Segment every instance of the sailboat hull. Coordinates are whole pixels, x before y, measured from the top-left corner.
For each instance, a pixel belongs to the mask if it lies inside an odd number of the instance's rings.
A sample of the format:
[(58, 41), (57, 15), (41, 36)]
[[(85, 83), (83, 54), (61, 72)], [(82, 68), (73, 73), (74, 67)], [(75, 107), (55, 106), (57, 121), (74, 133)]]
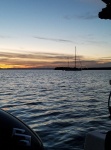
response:
[(77, 68), (73, 67), (75, 68), (67, 67), (56, 67), (55, 70), (59, 70), (68, 71), (81, 71), (82, 69), (81, 68)]
[(74, 68), (68, 67), (70, 68), (66, 68), (65, 71), (81, 71), (81, 68)]

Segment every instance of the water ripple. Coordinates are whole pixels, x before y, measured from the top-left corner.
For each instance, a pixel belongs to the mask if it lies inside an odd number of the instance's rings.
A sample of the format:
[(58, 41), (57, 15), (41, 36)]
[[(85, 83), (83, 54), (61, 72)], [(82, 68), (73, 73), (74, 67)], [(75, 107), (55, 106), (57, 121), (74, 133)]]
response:
[(66, 72), (50, 70), (15, 70), (0, 70), (0, 106), (4, 109), (21, 119), (27, 124), (34, 130), (38, 133), (44, 143), (45, 149), (50, 150), (55, 150), (59, 148), (61, 150), (82, 150), (84, 147), (84, 143), (85, 137), (87, 132), (98, 129), (101, 130), (106, 130), (110, 128), (111, 124), (109, 118), (108, 119), (107, 101), (110, 88), (108, 83), (111, 78), (111, 71), (92, 71), (70, 72)]

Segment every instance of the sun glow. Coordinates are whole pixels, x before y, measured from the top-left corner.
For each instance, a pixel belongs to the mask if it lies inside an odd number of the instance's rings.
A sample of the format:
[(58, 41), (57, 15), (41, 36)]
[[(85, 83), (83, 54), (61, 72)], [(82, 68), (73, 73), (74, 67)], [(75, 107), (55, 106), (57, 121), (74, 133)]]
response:
[(12, 65), (8, 64), (10, 65), (4, 64), (0, 64), (0, 69), (5, 69), (18, 68), (30, 68), (24, 65)]
[(0, 64), (0, 68), (2, 69), (6, 69), (11, 68), (14, 66), (12, 65)]

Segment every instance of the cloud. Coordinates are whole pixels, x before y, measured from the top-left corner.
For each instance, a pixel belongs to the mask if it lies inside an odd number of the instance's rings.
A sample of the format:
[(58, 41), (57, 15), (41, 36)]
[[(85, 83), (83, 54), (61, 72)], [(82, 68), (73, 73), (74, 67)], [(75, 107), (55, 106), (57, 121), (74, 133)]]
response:
[(40, 67), (44, 68), (49, 67), (49, 68), (51, 67), (55, 67), (54, 62), (57, 62), (55, 61), (59, 60), (63, 63), (65, 60), (65, 55), (61, 54), (60, 56), (60, 54), (48, 53), (42, 53), (38, 52), (38, 53), (33, 52), (21, 54), (19, 53), (10, 52), (12, 53), (2, 52), (0, 52), (0, 68), (27, 68), (36, 68)]
[(65, 14), (64, 19), (69, 20), (77, 19), (84, 20), (88, 20), (97, 19), (98, 18), (98, 14), (94, 13), (87, 12), (86, 14), (78, 15), (80, 14), (76, 15), (66, 15)]
[[(64, 66), (68, 66), (68, 62), (71, 67), (75, 66), (74, 65), (74, 56), (70, 55), (63, 54), (51, 53), (42, 53), (38, 52), (38, 53), (33, 52), (21, 54), (19, 53), (14, 53), (0, 52), (0, 67), (2, 66), (6, 66), (14, 68), (39, 68), (47, 68), (47, 67), (51, 68)], [(77, 56), (77, 64), (80, 68), (80, 64), (83, 67), (94, 67), (111, 66), (111, 57), (99, 58), (95, 60), (94, 59), (86, 58), (83, 56), (79, 56), (81, 55)]]
[(62, 42), (73, 43), (73, 41), (65, 39), (58, 39), (60, 38), (56, 39), (54, 38), (50, 38), (44, 37), (34, 36), (34, 38), (41, 40), (45, 40), (57, 42)]
[(97, 14), (89, 14), (85, 15), (78, 15), (77, 18), (80, 19), (89, 20), (96, 19), (98, 17)]
[(103, 58), (93, 59), (89, 58), (85, 58), (82, 60), (83, 68), (84, 66), (88, 68), (89, 67), (111, 67), (111, 57), (101, 57)]

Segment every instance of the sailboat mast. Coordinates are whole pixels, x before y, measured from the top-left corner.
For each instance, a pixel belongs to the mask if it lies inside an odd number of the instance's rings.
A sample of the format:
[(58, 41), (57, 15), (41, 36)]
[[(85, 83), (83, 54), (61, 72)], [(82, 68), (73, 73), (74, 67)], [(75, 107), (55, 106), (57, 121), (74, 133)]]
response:
[(75, 69), (76, 67), (76, 45), (75, 47)]

